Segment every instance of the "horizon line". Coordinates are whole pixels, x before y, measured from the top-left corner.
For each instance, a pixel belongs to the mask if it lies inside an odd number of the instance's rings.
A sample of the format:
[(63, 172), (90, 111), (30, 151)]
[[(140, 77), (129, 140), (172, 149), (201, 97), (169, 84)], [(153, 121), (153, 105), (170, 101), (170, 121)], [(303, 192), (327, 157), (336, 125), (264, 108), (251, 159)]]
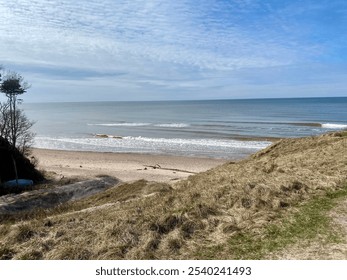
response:
[(71, 101), (45, 101), (41, 102), (35, 101), (34, 102), (30, 101), (24, 101), (23, 103), (29, 104), (40, 103), (44, 104), (45, 103), (92, 103), (115, 102), (123, 103), (138, 102), (185, 102), (208, 101), (230, 101), (235, 100), (233, 101), (254, 100), (272, 100), (295, 99), (325, 99), (330, 98), (328, 99), (343, 98), (347, 98), (347, 96), (319, 96), (315, 97), (275, 97), (253, 98), (231, 98), (209, 99), (174, 99), (152, 100), (107, 100), (75, 101), (77, 100)]

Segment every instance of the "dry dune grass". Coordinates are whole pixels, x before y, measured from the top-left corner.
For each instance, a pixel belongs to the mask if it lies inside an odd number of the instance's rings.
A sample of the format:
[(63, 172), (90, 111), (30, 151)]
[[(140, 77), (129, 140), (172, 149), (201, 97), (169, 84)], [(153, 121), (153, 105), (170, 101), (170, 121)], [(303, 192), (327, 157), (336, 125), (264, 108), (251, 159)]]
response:
[(327, 192), (341, 189), (347, 181), (347, 132), (337, 132), (315, 137), (282, 140), (244, 160), (236, 163), (228, 163), (203, 173), (192, 176), (173, 185), (149, 182), (143, 180), (114, 187), (86, 199), (63, 205), (28, 216), (24, 214), (3, 218), (0, 228), (0, 255), (2, 259), (197, 259), (216, 258), (229, 259), (250, 257), (237, 253), (238, 242), (232, 242), (233, 238), (240, 240), (248, 234), (261, 234), (269, 224), (276, 224), (279, 217), (295, 211), (297, 205), (311, 197), (323, 195)]

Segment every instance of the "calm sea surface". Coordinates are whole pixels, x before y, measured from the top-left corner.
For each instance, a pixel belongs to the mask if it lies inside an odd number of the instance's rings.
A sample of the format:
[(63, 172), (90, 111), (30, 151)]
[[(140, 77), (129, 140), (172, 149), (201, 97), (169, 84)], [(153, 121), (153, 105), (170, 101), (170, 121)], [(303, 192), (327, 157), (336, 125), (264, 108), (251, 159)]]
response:
[(33, 103), (22, 104), (29, 119), (36, 121), (33, 129), (36, 134), (34, 147), (54, 149), (111, 152), (132, 152), (158, 154), (167, 154), (235, 159), (255, 152), (270, 144), (265, 138), (278, 137), (299, 137), (320, 134), (329, 131), (347, 128), (347, 98), (340, 98), (270, 99), (248, 100), (179, 101), (145, 102), (101, 102), (79, 103)]

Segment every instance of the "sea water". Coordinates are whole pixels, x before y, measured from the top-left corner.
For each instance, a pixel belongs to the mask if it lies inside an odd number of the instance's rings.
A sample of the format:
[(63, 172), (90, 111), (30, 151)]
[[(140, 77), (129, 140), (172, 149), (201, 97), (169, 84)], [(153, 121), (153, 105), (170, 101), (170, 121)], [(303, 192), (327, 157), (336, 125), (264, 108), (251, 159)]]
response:
[(23, 107), (29, 119), (35, 121), (33, 129), (36, 134), (34, 146), (39, 148), (103, 152), (142, 153), (176, 155), (234, 159), (241, 158), (268, 146), (270, 138), (299, 137), (321, 134), (325, 132), (347, 128), (347, 97), (339, 98), (305, 98), (283, 99), (223, 100), (189, 101), (129, 102), (41, 103), (25, 103)]

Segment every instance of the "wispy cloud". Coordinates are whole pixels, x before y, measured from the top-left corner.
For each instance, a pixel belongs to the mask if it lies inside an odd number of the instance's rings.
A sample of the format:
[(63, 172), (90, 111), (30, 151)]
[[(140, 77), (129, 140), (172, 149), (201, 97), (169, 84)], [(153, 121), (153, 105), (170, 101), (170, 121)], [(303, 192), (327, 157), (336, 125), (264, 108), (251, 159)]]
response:
[[(136, 99), (144, 92), (156, 91), (152, 98), (160, 98), (159, 91), (184, 91), (188, 92), (214, 89), (214, 93), (210, 93), (210, 99), (216, 91), (227, 92), (233, 87), (238, 88), (234, 82), (245, 79), (240, 73), (246, 71), (251, 76), (260, 69), (269, 69), (268, 74), (276, 77), (276, 71), (270, 70), (283, 67), (329, 61), (346, 63), (346, 56), (342, 56), (346, 35), (327, 31), (335, 27), (341, 32), (341, 23), (347, 23), (345, 14), (338, 12), (347, 7), (344, 1), (253, 1), (243, 0), (175, 1), (143, 0), (121, 1), (103, 0), (96, 1), (42, 0), (15, 0), (13, 1), (0, 1), (0, 62), (25, 72), (28, 77), (44, 84), (52, 83), (47, 90), (59, 85), (63, 91), (69, 92), (76, 91), (77, 86), (71, 86), (71, 80), (76, 80), (75, 84), (85, 89), (94, 83), (90, 91), (95, 90), (95, 80), (108, 86), (109, 93), (129, 89)], [(264, 83), (260, 75), (252, 80)], [(39, 91), (46, 88), (38, 86)], [(230, 77), (241, 75), (235, 79)], [(116, 92), (114, 99), (118, 98)]]

